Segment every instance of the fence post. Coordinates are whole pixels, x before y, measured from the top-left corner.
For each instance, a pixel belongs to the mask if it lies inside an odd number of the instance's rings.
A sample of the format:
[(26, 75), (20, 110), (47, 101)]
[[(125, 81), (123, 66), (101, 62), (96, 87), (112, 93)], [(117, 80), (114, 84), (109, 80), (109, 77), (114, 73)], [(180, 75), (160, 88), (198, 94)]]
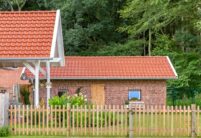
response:
[(71, 120), (71, 109), (70, 104), (67, 104), (67, 128), (68, 134), (66, 135), (70, 136)]
[(195, 108), (196, 110), (196, 106), (197, 105), (193, 104), (191, 106), (191, 137), (194, 138), (196, 137), (196, 113)]
[(129, 138), (133, 138), (133, 113), (132, 108), (130, 103), (129, 105)]

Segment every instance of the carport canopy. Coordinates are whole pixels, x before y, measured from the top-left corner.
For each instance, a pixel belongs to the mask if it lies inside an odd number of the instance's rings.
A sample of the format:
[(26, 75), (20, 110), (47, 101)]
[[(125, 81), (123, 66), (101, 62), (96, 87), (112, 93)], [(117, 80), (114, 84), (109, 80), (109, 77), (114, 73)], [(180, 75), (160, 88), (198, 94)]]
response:
[[(37, 107), (39, 106), (39, 72), (46, 76), (47, 80), (46, 86), (47, 90), (47, 106), (48, 104), (48, 100), (50, 97), (51, 82), (50, 81), (50, 66), (64, 66), (65, 62), (64, 53), (63, 41), (61, 19), (59, 10), (55, 11), (26, 11), (4, 12), (0, 12), (0, 67), (26, 67), (35, 77), (34, 81), (35, 85), (34, 90), (34, 106)], [(46, 67), (45, 71), (42, 67)]]

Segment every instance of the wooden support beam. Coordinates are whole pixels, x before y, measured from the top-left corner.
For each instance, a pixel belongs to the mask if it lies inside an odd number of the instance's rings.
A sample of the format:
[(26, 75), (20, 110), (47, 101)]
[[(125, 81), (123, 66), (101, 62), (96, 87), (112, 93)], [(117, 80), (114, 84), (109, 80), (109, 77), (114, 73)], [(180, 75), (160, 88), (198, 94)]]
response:
[(26, 68), (34, 75), (35, 75), (35, 71), (34, 67), (33, 67), (28, 63), (23, 63)]
[(50, 78), (50, 62), (46, 62), (46, 71), (47, 69), (46, 73), (47, 81), (46, 85), (47, 93), (47, 100), (46, 98), (47, 102), (46, 100), (47, 107), (49, 107), (49, 103), (48, 102), (50, 98), (51, 85)]
[(37, 107), (39, 106), (39, 73), (40, 65), (40, 61), (36, 61), (35, 66), (35, 84), (34, 99), (34, 106)]

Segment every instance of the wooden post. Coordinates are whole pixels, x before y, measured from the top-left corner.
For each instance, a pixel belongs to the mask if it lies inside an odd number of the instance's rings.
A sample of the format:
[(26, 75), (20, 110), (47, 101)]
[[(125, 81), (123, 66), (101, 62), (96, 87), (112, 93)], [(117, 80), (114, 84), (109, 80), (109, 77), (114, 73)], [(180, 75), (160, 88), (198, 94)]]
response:
[(67, 124), (68, 122), (67, 128), (68, 134), (66, 135), (70, 136), (70, 132), (71, 124), (71, 120), (69, 119), (71, 119), (70, 115), (71, 113), (70, 104), (67, 104), (67, 113), (68, 111), (67, 116), (67, 121), (68, 119)]
[(173, 119), (174, 115), (174, 110), (172, 105), (171, 107), (171, 136), (174, 136), (174, 117)]
[(131, 108), (131, 104), (129, 104), (129, 138), (133, 138), (133, 113)]
[(39, 73), (40, 65), (40, 61), (37, 61), (35, 64), (35, 83), (34, 98), (34, 106), (37, 107), (39, 106)]
[(47, 81), (46, 85), (47, 93), (47, 99), (46, 100), (47, 108), (49, 108), (49, 106), (48, 102), (50, 98), (51, 85), (50, 76), (50, 62), (48, 62), (50, 61), (46, 62), (46, 66), (47, 70), (46, 73)]
[(191, 106), (191, 137), (194, 138), (196, 137), (196, 113), (195, 108), (196, 110), (196, 106), (197, 105), (193, 104)]

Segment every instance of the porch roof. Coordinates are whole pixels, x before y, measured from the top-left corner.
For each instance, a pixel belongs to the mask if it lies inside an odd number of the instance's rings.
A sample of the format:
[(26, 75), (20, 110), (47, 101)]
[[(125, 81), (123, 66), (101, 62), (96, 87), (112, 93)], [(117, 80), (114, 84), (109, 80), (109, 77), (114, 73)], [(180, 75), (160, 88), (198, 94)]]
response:
[[(0, 67), (23, 66), (22, 62), (42, 60), (40, 61), (60, 61), (60, 64), (64, 64), (64, 60), (63, 47), (63, 42), (62, 44), (63, 39), (61, 35), (59, 36), (58, 32), (61, 30), (60, 12), (59, 11), (12, 11), (0, 12)], [(56, 44), (60, 42), (60, 45)], [(63, 51), (59, 53), (58, 51)], [(63, 55), (63, 60), (61, 59)]]

